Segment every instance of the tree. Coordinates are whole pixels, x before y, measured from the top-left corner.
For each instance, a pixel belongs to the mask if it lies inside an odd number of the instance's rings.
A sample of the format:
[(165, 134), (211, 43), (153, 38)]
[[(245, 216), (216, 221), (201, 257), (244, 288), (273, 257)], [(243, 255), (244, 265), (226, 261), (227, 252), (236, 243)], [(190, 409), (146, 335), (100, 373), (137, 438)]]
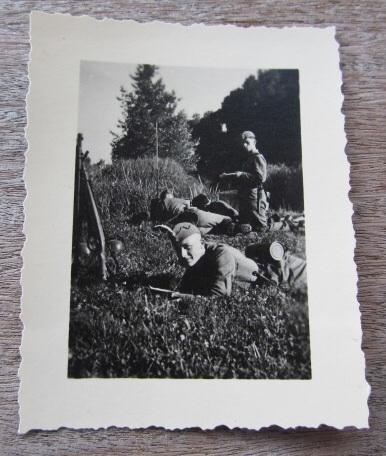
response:
[[(268, 70), (258, 72), (257, 76), (251, 75), (246, 79), (241, 87), (234, 90), (224, 98), (221, 108), (217, 112), (206, 113), (200, 121), (193, 124), (193, 137), (199, 144), (197, 150), (199, 170), (210, 177), (223, 171), (229, 171), (239, 168), (243, 156), (240, 152), (240, 135), (242, 131), (251, 130), (256, 134), (258, 147), (270, 163), (284, 163), (288, 165), (298, 165), (301, 161), (300, 111), (299, 96), (298, 70)], [(225, 123), (226, 131), (220, 129)]]
[(270, 163), (300, 164), (301, 159), (300, 112), (298, 70), (268, 70), (259, 71), (257, 77), (252, 75), (246, 79), (242, 87), (230, 93), (223, 101), (221, 111), (223, 121), (227, 123), (229, 135), (238, 135), (244, 130), (251, 130), (256, 134), (258, 146)]
[(197, 168), (200, 174), (204, 175), (214, 181), (219, 172), (219, 169), (225, 166), (222, 160), (227, 154), (228, 147), (227, 140), (227, 136), (221, 131), (221, 111), (219, 110), (214, 112), (206, 112), (200, 120), (197, 116), (192, 119), (191, 123), (193, 134), (193, 139), (197, 142), (196, 153), (198, 160)]
[(134, 158), (154, 155), (156, 148), (156, 122), (158, 126), (159, 156), (172, 158), (187, 166), (194, 160), (194, 145), (184, 111), (176, 112), (178, 100), (175, 93), (166, 91), (165, 86), (161, 78), (156, 79), (158, 67), (151, 65), (138, 65), (135, 74), (130, 78), (133, 80), (131, 92), (122, 87), (118, 99), (121, 103), (122, 117), (117, 126), (121, 132), (117, 134), (113, 133), (112, 150), (112, 160)]

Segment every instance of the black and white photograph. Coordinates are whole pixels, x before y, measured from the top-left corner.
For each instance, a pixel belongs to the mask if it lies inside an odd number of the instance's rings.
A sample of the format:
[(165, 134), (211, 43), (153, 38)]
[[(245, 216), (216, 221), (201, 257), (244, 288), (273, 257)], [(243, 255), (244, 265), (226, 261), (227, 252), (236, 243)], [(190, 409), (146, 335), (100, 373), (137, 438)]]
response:
[(29, 72), (26, 184), (21, 317), (24, 327), (21, 347), (19, 431), (66, 428), (95, 429), (112, 427), (181, 429), (194, 427), (207, 430), (222, 426), (255, 430), (274, 425), (287, 429), (299, 426), (368, 427), (368, 386), (366, 382), (354, 255), (355, 243), (344, 123), (341, 68), (334, 28), (295, 27), (283, 28), (190, 25), (106, 20), (33, 12)]
[(124, 63), (81, 61), (80, 66), (78, 128), (76, 147), (68, 371), (68, 378), (89, 378), (282, 379), (312, 379), (308, 313), (305, 229), (308, 225), (304, 213), (299, 73), (297, 69), (254, 69), (159, 66), (149, 63)]

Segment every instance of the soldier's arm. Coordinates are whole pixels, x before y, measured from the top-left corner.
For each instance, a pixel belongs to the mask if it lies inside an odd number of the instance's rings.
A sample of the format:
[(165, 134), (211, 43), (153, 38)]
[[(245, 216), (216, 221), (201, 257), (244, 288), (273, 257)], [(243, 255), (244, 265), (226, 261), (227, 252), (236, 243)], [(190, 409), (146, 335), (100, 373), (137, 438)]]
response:
[(237, 210), (232, 207), (231, 205), (224, 201), (220, 201), (220, 202), (223, 206), (227, 212), (227, 214), (225, 215), (232, 217), (238, 217), (239, 214)]
[[(233, 273), (235, 269), (235, 261), (232, 255), (220, 246), (217, 251), (213, 262), (210, 267), (211, 268), (201, 272), (204, 274), (210, 274), (212, 277), (211, 283), (205, 295), (208, 296), (225, 296), (231, 294), (232, 287)], [(172, 298), (185, 298), (193, 296), (194, 286), (194, 277), (191, 276), (189, 268), (185, 273), (178, 288), (178, 292), (172, 295)], [(194, 296), (198, 296), (196, 293)]]
[(253, 165), (251, 172), (244, 172), (240, 171), (236, 173), (237, 180), (242, 183), (253, 186), (255, 186), (259, 184), (264, 183), (267, 177), (267, 164), (265, 158), (261, 154), (257, 154), (254, 158)]
[(199, 295), (195, 295), (186, 293), (177, 292), (173, 292), (170, 297), (171, 297), (171, 299), (179, 300), (181, 299), (185, 301), (186, 300), (192, 300), (197, 297), (199, 297)]
[(216, 255), (216, 261), (213, 282), (210, 288), (209, 293), (210, 296), (230, 296), (232, 289), (233, 274), (235, 269), (235, 261), (232, 255), (228, 251), (224, 250), (220, 247)]

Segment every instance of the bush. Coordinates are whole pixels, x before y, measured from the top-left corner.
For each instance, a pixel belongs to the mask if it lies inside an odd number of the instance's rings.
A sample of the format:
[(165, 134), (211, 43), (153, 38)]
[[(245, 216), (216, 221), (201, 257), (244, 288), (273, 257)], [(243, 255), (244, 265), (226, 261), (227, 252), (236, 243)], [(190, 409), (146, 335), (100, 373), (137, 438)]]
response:
[[(270, 208), (275, 211), (282, 210), (288, 211), (303, 212), (304, 210), (302, 169), (300, 165), (294, 167), (290, 167), (284, 164), (275, 164), (277, 165), (268, 164), (267, 180), (264, 186), (267, 191), (271, 193), (270, 202)], [(237, 209), (239, 205), (238, 202), (237, 190), (232, 189), (221, 190), (218, 195), (219, 199), (223, 200), (227, 202)]]
[[(156, 162), (154, 158), (139, 158), (117, 161), (111, 165), (107, 165), (93, 173), (93, 179), (92, 183), (95, 197), (102, 220), (106, 221), (117, 216), (126, 216), (143, 211), (149, 211), (151, 199), (155, 197), (157, 192), (157, 175)], [(182, 166), (172, 159), (159, 159), (159, 192), (166, 188), (171, 188), (177, 196), (190, 198), (193, 191), (199, 184), (196, 179), (188, 175)]]
[(284, 209), (304, 212), (303, 186), (302, 165), (292, 166), (288, 166), (284, 164), (270, 164), (268, 167), (268, 175), (265, 187), (271, 194), (270, 204), (271, 208), (276, 210), (281, 208)]

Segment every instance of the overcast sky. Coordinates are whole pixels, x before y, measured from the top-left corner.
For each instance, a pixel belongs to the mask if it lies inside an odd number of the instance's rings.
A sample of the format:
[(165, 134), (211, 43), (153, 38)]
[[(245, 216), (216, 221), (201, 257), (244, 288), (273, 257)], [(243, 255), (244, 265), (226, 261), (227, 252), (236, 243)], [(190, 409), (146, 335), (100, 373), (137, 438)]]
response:
[[(82, 62), (80, 68), (80, 85), (78, 131), (84, 135), (83, 150), (89, 150), (91, 159), (94, 163), (100, 159), (110, 162), (111, 152), (110, 144), (112, 137), (110, 131), (119, 132), (116, 125), (122, 114), (119, 102), (116, 98), (119, 94), (121, 85), (131, 90), (131, 80), (130, 75), (134, 74), (137, 64), (129, 64), (98, 62)], [(257, 70), (241, 69), (195, 68), (185, 67), (160, 67), (158, 75), (162, 78), (167, 90), (174, 90), (180, 100), (178, 104), (178, 110), (184, 110), (189, 118), (195, 113), (202, 115), (207, 111), (213, 111), (219, 109), (224, 98), (230, 91), (240, 87), (246, 78), (252, 74), (256, 74)]]

